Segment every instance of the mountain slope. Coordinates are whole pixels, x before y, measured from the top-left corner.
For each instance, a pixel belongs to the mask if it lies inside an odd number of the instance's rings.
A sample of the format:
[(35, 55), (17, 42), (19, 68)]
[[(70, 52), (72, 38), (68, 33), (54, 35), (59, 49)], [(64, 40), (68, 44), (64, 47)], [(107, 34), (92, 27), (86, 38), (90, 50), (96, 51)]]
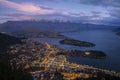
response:
[(101, 25), (89, 24), (77, 23), (71, 22), (67, 22), (53, 21), (8, 21), (8, 22), (1, 24), (0, 25), (0, 31), (5, 31), (9, 32), (19, 30), (25, 27), (32, 26), (37, 29), (44, 30), (46, 30), (53, 31), (51, 30), (56, 31), (73, 31), (87, 29), (112, 29), (118, 27), (116, 26), (111, 26)]
[(21, 39), (19, 38), (17, 38), (13, 36), (8, 35), (4, 33), (0, 33), (0, 51), (6, 50), (7, 46), (19, 43), (21, 43)]

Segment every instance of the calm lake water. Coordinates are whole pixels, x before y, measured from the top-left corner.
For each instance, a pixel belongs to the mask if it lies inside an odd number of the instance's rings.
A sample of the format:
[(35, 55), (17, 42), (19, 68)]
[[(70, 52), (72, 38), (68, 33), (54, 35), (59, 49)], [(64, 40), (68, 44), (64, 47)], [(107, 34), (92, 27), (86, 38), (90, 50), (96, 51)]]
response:
[(66, 49), (75, 50), (73, 49), (80, 50), (99, 50), (105, 52), (107, 54), (107, 58), (105, 59), (94, 59), (82, 57), (68, 57), (68, 60), (79, 64), (84, 64), (91, 65), (95, 67), (107, 69), (113, 70), (120, 71), (120, 36), (118, 36), (113, 32), (109, 30), (86, 30), (82, 31), (76, 32), (71, 32), (61, 33), (64, 35), (68, 37), (73, 38), (79, 40), (91, 42), (97, 45), (94, 47), (79, 47), (75, 46), (63, 45), (58, 42), (62, 39), (48, 38), (35, 38), (35, 40), (45, 43), (44, 42), (52, 43), (50, 44), (55, 44), (59, 45), (59, 47)]

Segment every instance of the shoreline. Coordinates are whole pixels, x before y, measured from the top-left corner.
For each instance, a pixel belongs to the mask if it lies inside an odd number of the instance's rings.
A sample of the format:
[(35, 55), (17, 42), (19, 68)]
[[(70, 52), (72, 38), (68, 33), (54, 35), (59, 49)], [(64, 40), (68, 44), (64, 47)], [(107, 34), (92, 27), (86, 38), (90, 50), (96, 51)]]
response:
[[(120, 71), (118, 67), (110, 67), (108, 65), (105, 64), (104, 66), (107, 66), (108, 68), (112, 70), (117, 70)], [(77, 51), (79, 47), (76, 47), (74, 48), (74, 46), (72, 47), (75, 49), (77, 48)], [(109, 52), (106, 52), (108, 55), (107, 56), (109, 56), (109, 54), (108, 54)], [(81, 49), (81, 47), (80, 47), (81, 50), (84, 49), (84, 47)], [(106, 60), (109, 60), (108, 57), (107, 58)], [(86, 64), (88, 64), (88, 62), (85, 62)], [(67, 48), (65, 44), (65, 48)], [(69, 49), (71, 49), (71, 47), (70, 48), (68, 47)], [(55, 40), (52, 41), (54, 42)], [(58, 42), (59, 40), (57, 40)], [(94, 49), (92, 49), (93, 51)], [(102, 49), (100, 51), (102, 51)], [(87, 59), (85, 61), (87, 61)], [(112, 32), (112, 31), (109, 31)], [(63, 46), (64, 47), (64, 45)], [(80, 59), (80, 60), (82, 60)], [(49, 39), (49, 38), (48, 39)], [(49, 42), (49, 41), (48, 41)], [(61, 45), (61, 44), (60, 44)], [(69, 46), (69, 45), (68, 45)], [(98, 49), (99, 50), (99, 49)], [(92, 65), (92, 64), (91, 64)], [(99, 67), (99, 66), (98, 66)], [(103, 67), (104, 68), (104, 67)], [(105, 67), (106, 68), (106, 67)], [(113, 69), (112, 69), (113, 68)]]
[[(58, 71), (62, 74), (64, 74), (64, 71), (68, 71), (70, 73), (72, 69), (73, 71), (76, 75), (76, 71), (80, 71), (83, 74), (87, 74), (87, 72), (89, 72), (88, 76), (89, 75), (91, 74), (93, 77), (94, 75), (94, 73), (101, 73), (116, 77), (120, 77), (119, 73), (116, 71), (104, 69), (99, 68), (88, 65), (77, 64), (72, 62), (69, 62), (66, 56), (61, 54), (57, 56), (58, 52), (64, 53), (65, 50), (62, 49), (57, 46), (47, 43), (41, 44), (40, 42), (31, 40), (30, 39), (26, 39), (24, 44), (14, 45), (13, 45), (9, 48), (12, 48), (6, 52), (10, 52), (8, 53), (12, 55), (20, 54), (10, 61), (10, 62), (15, 61), (17, 62), (15, 63), (19, 65), (17, 66), (19, 66), (24, 64), (23, 68), (26, 68), (26, 66), (35, 67), (45, 67), (45, 71), (44, 72), (48, 71), (49, 70), (53, 69), (53, 73), (55, 68), (58, 70), (62, 70), (63, 71)], [(88, 54), (89, 55), (97, 52), (91, 51), (84, 51), (88, 53), (85, 53), (85, 57), (87, 55), (89, 58)], [(34, 74), (38, 73), (42, 73), (38, 71), (36, 72), (37, 71), (32, 71), (31, 74), (34, 73)], [(26, 63), (30, 63), (31, 64), (26, 64)], [(25, 53), (27, 54), (22, 54)], [(95, 71), (97, 72), (92, 72)], [(92, 53), (89, 53), (90, 52)]]

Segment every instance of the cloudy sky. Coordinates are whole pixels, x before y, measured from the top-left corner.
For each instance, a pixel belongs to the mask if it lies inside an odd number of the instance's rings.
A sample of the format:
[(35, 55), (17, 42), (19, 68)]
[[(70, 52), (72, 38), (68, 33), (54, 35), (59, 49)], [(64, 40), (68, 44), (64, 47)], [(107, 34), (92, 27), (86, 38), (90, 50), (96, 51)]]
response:
[(120, 23), (120, 0), (0, 0), (0, 23), (2, 23), (7, 21), (11, 21), (28, 20), (38, 20), (42, 19), (53, 20), (55, 19), (67, 21), (66, 20), (74, 21), (78, 21), (86, 23), (104, 24), (110, 24), (119, 25)]

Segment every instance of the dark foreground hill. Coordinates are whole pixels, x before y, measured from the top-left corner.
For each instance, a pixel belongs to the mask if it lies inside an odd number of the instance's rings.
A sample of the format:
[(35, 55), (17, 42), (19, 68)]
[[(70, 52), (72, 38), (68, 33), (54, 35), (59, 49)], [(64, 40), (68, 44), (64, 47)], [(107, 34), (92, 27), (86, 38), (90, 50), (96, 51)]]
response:
[(0, 51), (2, 51), (6, 50), (6, 49), (8, 46), (16, 44), (21, 43), (21, 39), (13, 36), (11, 36), (5, 33), (0, 33)]
[(32, 79), (31, 75), (22, 69), (22, 67), (20, 67), (18, 68), (15, 63), (12, 65), (11, 64), (9, 59), (12, 55), (7, 54), (6, 52), (8, 48), (8, 46), (21, 43), (21, 39), (13, 36), (11, 36), (5, 33), (0, 33), (0, 80), (32, 80)]
[(29, 75), (26, 71), (22, 70), (22, 68), (21, 67), (17, 68), (18, 67), (14, 64), (15, 65), (10, 65), (10, 63), (5, 61), (0, 61), (0, 80), (33, 80), (30, 74)]

